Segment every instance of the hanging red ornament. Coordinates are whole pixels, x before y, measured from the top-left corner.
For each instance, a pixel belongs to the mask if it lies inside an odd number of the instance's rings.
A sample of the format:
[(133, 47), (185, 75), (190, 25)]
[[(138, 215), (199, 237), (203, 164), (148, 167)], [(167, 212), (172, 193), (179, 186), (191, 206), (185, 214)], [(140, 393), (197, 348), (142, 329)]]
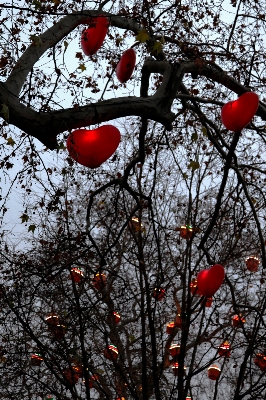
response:
[(118, 350), (116, 346), (112, 344), (110, 344), (107, 348), (106, 347), (104, 351), (104, 355), (107, 359), (111, 360), (115, 360), (117, 359), (119, 354), (118, 351)]
[[(178, 376), (178, 369), (179, 365), (178, 362), (174, 362), (172, 365), (172, 371), (175, 376)], [(186, 366), (184, 366), (184, 372), (186, 372)]]
[(204, 296), (209, 297), (213, 296), (220, 287), (224, 279), (225, 275), (224, 267), (223, 266), (219, 264), (214, 264), (211, 268), (207, 270), (203, 270), (198, 273), (197, 280), (198, 289), (200, 293)]
[(256, 272), (258, 271), (258, 267), (260, 263), (259, 258), (255, 256), (250, 256), (245, 260), (246, 262), (247, 269), (251, 272)]
[(239, 97), (237, 100), (229, 102), (222, 107), (221, 114), (221, 118), (222, 122), (227, 129), (235, 132), (239, 132), (248, 125), (254, 116), (258, 108), (259, 103), (259, 99), (256, 93), (251, 92), (247, 92)]
[(100, 291), (103, 290), (107, 283), (107, 279), (105, 274), (101, 273), (96, 273), (93, 278), (92, 281), (95, 288)]
[(169, 347), (169, 349), (170, 353), (173, 358), (177, 357), (180, 352), (180, 345), (179, 345), (175, 343), (173, 344)]
[(254, 360), (254, 364), (258, 367), (259, 367), (261, 371), (265, 372), (266, 370), (266, 358), (265, 354), (258, 353), (260, 354), (256, 354), (256, 358)]
[(76, 267), (72, 267), (71, 270), (71, 272), (69, 276), (69, 279), (75, 282), (76, 283), (81, 283), (82, 279), (84, 278), (84, 274), (82, 270), (81, 269)]
[(116, 68), (116, 74), (118, 79), (121, 83), (125, 83), (128, 79), (129, 80), (133, 72), (136, 62), (136, 56), (135, 51), (131, 48), (124, 52)]
[(188, 225), (183, 225), (185, 226), (181, 226), (179, 230), (180, 230), (180, 236), (184, 239), (189, 239), (191, 238), (193, 234), (193, 230), (194, 230), (192, 226)]
[(113, 311), (113, 316), (115, 324), (119, 324), (120, 320), (121, 322), (121, 318), (120, 314), (115, 311)]
[(220, 367), (216, 364), (213, 365), (208, 368), (208, 375), (209, 379), (213, 380), (217, 380), (219, 378), (221, 371)]
[(158, 288), (156, 287), (153, 292), (153, 298), (154, 296), (155, 300), (160, 301), (164, 299), (166, 293), (164, 289), (162, 288)]
[(232, 326), (236, 328), (238, 328), (242, 327), (242, 324), (246, 323), (246, 321), (244, 317), (245, 316), (241, 316), (243, 315), (241, 314), (237, 315), (234, 315), (232, 318)]
[(105, 125), (93, 130), (81, 129), (73, 131), (69, 136), (66, 143), (69, 154), (72, 158), (80, 164), (90, 168), (97, 168), (113, 154), (117, 148), (120, 142), (120, 133), (118, 129), (111, 125)]
[(31, 356), (31, 365), (34, 366), (40, 366), (43, 360), (44, 360), (41, 354), (35, 353)]
[(218, 353), (220, 357), (224, 357), (229, 358), (231, 354), (231, 345), (226, 341), (222, 343), (218, 348)]
[(194, 278), (194, 280), (193, 278), (190, 284), (190, 291), (193, 296), (196, 295), (200, 295), (200, 292), (199, 294), (197, 283), (197, 279)]
[(108, 30), (108, 23), (109, 25), (108, 19), (104, 16), (100, 16), (95, 18), (92, 18), (90, 24), (89, 22), (89, 27), (82, 32), (81, 41), (81, 47), (84, 53), (88, 56), (92, 55), (97, 52), (97, 51), (101, 46), (104, 40)]

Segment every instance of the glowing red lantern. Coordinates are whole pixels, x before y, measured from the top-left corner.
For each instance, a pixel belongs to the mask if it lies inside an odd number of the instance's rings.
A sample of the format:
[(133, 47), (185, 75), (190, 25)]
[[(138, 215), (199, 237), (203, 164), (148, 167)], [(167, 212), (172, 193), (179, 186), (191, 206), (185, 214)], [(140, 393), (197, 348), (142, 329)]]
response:
[(200, 293), (204, 296), (209, 297), (213, 296), (220, 287), (223, 282), (225, 275), (224, 267), (223, 266), (219, 264), (214, 264), (211, 268), (207, 270), (203, 270), (198, 273), (197, 279), (198, 289)]
[(47, 324), (49, 329), (50, 329), (57, 326), (58, 324), (59, 326), (59, 318), (56, 314), (52, 313), (50, 313), (46, 318), (45, 316), (45, 320)]
[(197, 279), (193, 279), (190, 284), (190, 291), (192, 294), (193, 295), (199, 295), (197, 281)]
[(78, 373), (77, 375), (73, 369), (74, 368), (69, 368), (65, 370), (64, 369), (63, 374), (64, 375), (66, 382), (67, 380), (68, 385), (73, 386), (78, 382), (79, 377)]
[(180, 236), (185, 239), (190, 239), (192, 237), (193, 231), (193, 227), (189, 225), (184, 225), (186, 226), (181, 226), (180, 229)]
[(81, 282), (83, 277), (84, 277), (84, 274), (81, 269), (74, 267), (72, 269), (71, 267), (71, 272), (69, 276), (69, 279), (75, 282), (75, 283), (79, 283)]
[(244, 261), (246, 261), (246, 265), (248, 270), (251, 272), (256, 272), (258, 269), (258, 267), (260, 263), (259, 258), (258, 258), (255, 256), (250, 256)]
[(177, 356), (180, 352), (180, 345), (176, 344), (172, 344), (169, 349), (170, 353), (173, 358), (177, 357)]
[(82, 165), (92, 169), (97, 168), (104, 162), (111, 157), (117, 148), (120, 142), (120, 132), (115, 126), (109, 125), (105, 125), (93, 130), (79, 129), (72, 132), (69, 136), (66, 144), (70, 157)]
[(34, 366), (40, 366), (43, 360), (43, 358), (40, 354), (36, 353), (32, 355), (31, 358), (31, 365)]
[(240, 315), (236, 315), (232, 317), (232, 323), (233, 327), (238, 328), (242, 326), (246, 321), (244, 317), (243, 318), (242, 314), (238, 314)]
[(209, 379), (213, 380), (217, 380), (219, 378), (221, 370), (218, 365), (215, 364), (211, 366), (208, 369), (208, 375)]
[(264, 372), (266, 371), (266, 356), (264, 354), (258, 353), (260, 354), (256, 354), (256, 358), (254, 360), (255, 365), (260, 368), (261, 371)]
[(89, 23), (89, 27), (82, 32), (81, 41), (81, 47), (84, 53), (88, 56), (92, 55), (97, 52), (97, 51), (101, 46), (104, 40), (108, 30), (108, 19), (104, 16), (100, 16), (95, 18), (91, 18), (91, 22)]
[(213, 300), (212, 297), (208, 298), (207, 299), (205, 305), (205, 307), (209, 308), (210, 306), (211, 308)]
[(114, 311), (113, 312), (113, 313), (115, 324), (118, 324), (120, 322), (121, 318), (120, 314)]
[(45, 319), (46, 322), (48, 326), (49, 331), (51, 332), (56, 339), (61, 340), (64, 336), (66, 332), (66, 326), (63, 325), (60, 321), (59, 317), (53, 313), (50, 313)]
[(72, 366), (72, 368), (75, 374), (80, 378), (84, 377), (83, 376), (83, 366), (79, 364), (79, 365)]
[(134, 232), (138, 232), (140, 231), (144, 233), (146, 232), (146, 230), (144, 226), (140, 221), (138, 217), (132, 217), (130, 223), (129, 221), (129, 226), (132, 231)]
[(154, 296), (155, 300), (159, 301), (163, 300), (163, 297), (164, 299), (166, 293), (164, 289), (160, 288), (155, 288), (153, 294), (153, 298)]
[(166, 332), (167, 334), (171, 334), (174, 330), (175, 326), (175, 322), (173, 321), (169, 323), (168, 323), (166, 327)]
[(116, 346), (112, 344), (110, 344), (104, 351), (104, 355), (107, 359), (112, 360), (116, 360), (118, 357), (118, 350)]
[(239, 97), (237, 100), (229, 102), (222, 107), (221, 114), (221, 118), (222, 122), (227, 129), (235, 132), (239, 132), (248, 125), (254, 116), (258, 108), (259, 103), (259, 99), (256, 93), (251, 92), (247, 92)]
[[(179, 375), (178, 374), (178, 366), (179, 368), (178, 362), (174, 362), (172, 365), (172, 371), (175, 376)], [(184, 366), (184, 371), (186, 370), (186, 366)]]
[(231, 354), (231, 348), (230, 344), (226, 341), (225, 342), (221, 344), (218, 348), (218, 352), (219, 356), (229, 358)]
[(125, 83), (128, 79), (129, 80), (133, 72), (136, 62), (136, 56), (135, 51), (131, 48), (124, 52), (116, 68), (116, 74), (118, 79), (121, 83)]
[(92, 280), (93, 284), (96, 289), (100, 291), (103, 290), (106, 285), (107, 281), (105, 274), (100, 273), (96, 273), (98, 274), (95, 274)]

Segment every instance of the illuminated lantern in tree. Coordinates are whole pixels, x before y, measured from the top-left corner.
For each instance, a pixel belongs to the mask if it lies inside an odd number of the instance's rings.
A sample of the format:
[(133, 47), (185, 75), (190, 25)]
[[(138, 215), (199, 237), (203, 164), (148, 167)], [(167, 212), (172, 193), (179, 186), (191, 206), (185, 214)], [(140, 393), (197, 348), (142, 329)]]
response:
[(68, 385), (73, 386), (78, 382), (79, 376), (74, 370), (73, 368), (68, 368), (62, 372), (64, 376), (66, 381), (67, 381)]
[(136, 56), (135, 51), (131, 48), (124, 52), (116, 68), (116, 74), (118, 79), (121, 83), (125, 83), (128, 79), (129, 80), (133, 72), (136, 62)]
[(104, 125), (93, 130), (81, 129), (73, 131), (68, 137), (66, 145), (70, 156), (72, 158), (80, 164), (92, 169), (97, 168), (104, 162), (111, 157), (111, 156), (116, 150), (120, 142), (120, 131), (115, 126), (109, 125)]
[(238, 314), (240, 315), (236, 315), (232, 317), (232, 323), (233, 327), (238, 328), (242, 326), (246, 321), (244, 317), (243, 318), (242, 314)]
[(192, 295), (196, 295), (197, 293), (199, 296), (197, 281), (197, 279), (193, 279), (190, 284), (190, 293), (191, 291)]
[(31, 358), (31, 365), (34, 366), (40, 366), (43, 360), (43, 357), (39, 354), (36, 353), (32, 355)]
[(225, 357), (229, 358), (231, 353), (230, 348), (231, 350), (231, 346), (230, 345), (227, 341), (223, 343), (218, 347), (218, 352), (219, 356), (224, 357)]
[(173, 358), (177, 357), (177, 356), (180, 352), (180, 345), (176, 344), (172, 344), (169, 349), (170, 353)]
[(181, 226), (180, 229), (180, 236), (184, 239), (190, 239), (192, 237), (193, 231), (193, 227), (189, 225), (184, 225), (186, 226)]
[(81, 46), (83, 51), (85, 55), (89, 56), (95, 54), (101, 46), (104, 40), (108, 30), (108, 19), (104, 16), (100, 16), (95, 18), (91, 18), (89, 25), (89, 27), (82, 32), (81, 41)]
[(96, 273), (98, 274), (95, 274), (92, 281), (95, 288), (100, 291), (103, 290), (103, 289), (106, 285), (107, 280), (105, 274), (100, 273)]
[(57, 326), (58, 324), (59, 326), (59, 318), (56, 314), (52, 313), (50, 313), (46, 318), (45, 316), (45, 320), (47, 324), (49, 329), (53, 329), (52, 328)]
[(121, 318), (120, 314), (114, 311), (113, 312), (113, 313), (115, 324), (118, 324), (120, 322)]
[(258, 269), (258, 267), (260, 263), (259, 258), (258, 258), (255, 256), (250, 256), (244, 261), (246, 261), (246, 265), (247, 269), (251, 272), (256, 272)]
[(209, 379), (213, 380), (217, 380), (219, 378), (221, 370), (218, 365), (215, 364), (211, 366), (208, 369), (208, 375)]
[(260, 368), (261, 371), (264, 372), (266, 371), (266, 356), (264, 354), (258, 353), (260, 354), (256, 354), (256, 358), (254, 360), (255, 365)]
[(225, 275), (224, 267), (223, 266), (219, 264), (214, 264), (211, 268), (207, 270), (203, 270), (198, 273), (197, 279), (198, 289), (201, 294), (202, 295), (208, 297), (212, 297), (220, 287), (223, 282)]
[(79, 364), (80, 365), (76, 365), (72, 367), (73, 370), (76, 375), (80, 378), (84, 377), (83, 376), (83, 366)]
[(118, 357), (118, 350), (116, 346), (112, 344), (110, 344), (104, 351), (104, 355), (107, 359), (112, 360), (116, 360)]
[(84, 277), (84, 274), (81, 269), (74, 267), (72, 269), (71, 267), (71, 272), (69, 276), (69, 279), (73, 280), (75, 283), (79, 283), (81, 282), (83, 277)]
[[(179, 375), (178, 374), (178, 366), (179, 368), (178, 362), (174, 362), (172, 365), (172, 371), (175, 376)], [(186, 366), (184, 366), (184, 370), (186, 370)]]
[(222, 107), (221, 114), (221, 118), (222, 122), (227, 129), (235, 132), (239, 132), (248, 125), (254, 116), (258, 108), (259, 102), (259, 98), (255, 93), (251, 92), (247, 92), (239, 97), (237, 100), (229, 102)]
[(166, 332), (167, 334), (171, 334), (174, 330), (175, 326), (175, 322), (173, 321), (169, 323), (168, 323), (166, 327)]
[(144, 226), (140, 221), (138, 217), (132, 217), (131, 221), (129, 223), (130, 229), (134, 232), (138, 232), (140, 231), (144, 233), (146, 232), (146, 230)]
[(209, 308), (210, 306), (211, 308), (213, 300), (212, 297), (208, 298), (207, 299), (205, 305), (205, 307)]
[(55, 397), (54, 399), (53, 395), (46, 395), (45, 400), (55, 400)]
[(155, 300), (159, 301), (163, 300), (164, 296), (165, 298), (165, 293), (166, 293), (164, 289), (160, 288), (155, 288), (153, 294), (153, 298), (154, 296)]
[(61, 323), (59, 317), (53, 313), (50, 313), (45, 319), (46, 322), (48, 326), (49, 331), (51, 332), (56, 339), (61, 340), (64, 336), (66, 332), (66, 326)]

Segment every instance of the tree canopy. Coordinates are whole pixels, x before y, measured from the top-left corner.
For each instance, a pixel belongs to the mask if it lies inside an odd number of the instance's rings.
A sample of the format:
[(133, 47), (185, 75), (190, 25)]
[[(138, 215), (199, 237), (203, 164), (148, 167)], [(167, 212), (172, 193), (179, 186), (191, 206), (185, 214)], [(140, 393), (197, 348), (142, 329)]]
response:
[[(266, 344), (265, 340), (265, 163), (264, 155), (266, 110), (264, 92), (265, 76), (265, 2), (182, 1), (107, 1), (14, 0), (0, 5), (1, 16), (0, 95), (2, 181), (6, 186), (2, 207), (0, 313), (1, 322), (0, 341), (1, 398), (6, 399), (188, 399), (265, 399)], [(95, 129), (107, 122), (120, 130), (121, 141), (115, 153), (99, 167), (88, 168), (76, 163), (77, 155), (66, 150), (66, 139), (78, 128)], [(259, 102), (250, 118), (251, 96), (241, 107), (234, 124), (248, 117), (247, 125), (231, 131), (221, 122), (221, 108), (249, 91), (259, 96)], [(96, 18), (107, 20), (108, 27), (104, 42), (96, 52), (88, 56), (80, 49), (83, 30), (98, 23)], [(209, 297), (199, 291), (196, 280), (199, 272), (217, 264), (222, 265), (226, 275), (221, 287)], [(15, 247), (7, 222), (10, 217), (9, 200), (17, 190), (22, 197), (20, 224), (24, 243)], [(121, 83), (116, 74), (116, 68), (123, 53), (132, 47), (138, 59), (131, 78)]]

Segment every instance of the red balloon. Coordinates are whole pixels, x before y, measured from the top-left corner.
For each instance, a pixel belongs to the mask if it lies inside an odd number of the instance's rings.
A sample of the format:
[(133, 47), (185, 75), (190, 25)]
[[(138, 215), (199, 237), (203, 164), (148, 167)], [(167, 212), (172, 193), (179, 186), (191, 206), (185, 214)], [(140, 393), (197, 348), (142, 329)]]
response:
[(197, 284), (199, 293), (204, 296), (209, 297), (213, 296), (220, 287), (223, 282), (225, 275), (224, 267), (223, 266), (219, 264), (215, 264), (209, 269), (200, 271), (197, 276)]
[(88, 28), (83, 31), (81, 38), (81, 46), (83, 51), (87, 56), (92, 55), (97, 52), (97, 51), (101, 46), (104, 40), (108, 30), (108, 23), (109, 25), (108, 19), (104, 16), (98, 16), (100, 17), (92, 18)]
[(136, 56), (135, 51), (131, 48), (124, 52), (116, 68), (116, 74), (118, 79), (121, 83), (125, 83), (128, 79), (129, 80), (133, 72), (136, 62)]
[(258, 108), (259, 103), (259, 99), (256, 93), (251, 92), (247, 92), (239, 97), (236, 101), (231, 101), (223, 106), (221, 112), (221, 118), (222, 122), (227, 129), (236, 132), (240, 132), (251, 121), (255, 114)]
[(90, 168), (97, 168), (113, 154), (117, 148), (120, 142), (120, 131), (115, 127), (111, 125), (105, 125), (93, 130), (81, 129), (73, 131), (69, 136), (67, 140), (67, 148), (71, 157), (80, 164)]

